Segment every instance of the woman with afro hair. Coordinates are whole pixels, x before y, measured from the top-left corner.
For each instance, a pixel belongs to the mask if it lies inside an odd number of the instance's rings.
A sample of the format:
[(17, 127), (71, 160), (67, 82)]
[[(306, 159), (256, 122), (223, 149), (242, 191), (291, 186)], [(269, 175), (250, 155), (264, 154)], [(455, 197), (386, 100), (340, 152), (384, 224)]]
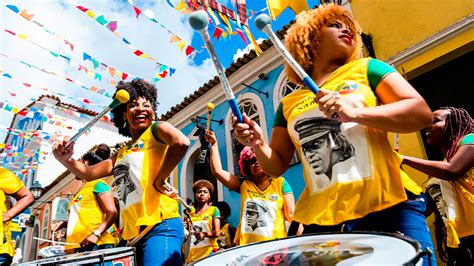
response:
[[(141, 239), (135, 244), (136, 250), (136, 256), (139, 265), (179, 265), (181, 261), (181, 246), (184, 239), (184, 228), (178, 209), (178, 203), (174, 198), (177, 192), (164, 190), (163, 183), (184, 155), (189, 145), (189, 141), (183, 133), (167, 122), (156, 121), (157, 90), (152, 84), (140, 79), (135, 79), (129, 82), (120, 82), (117, 87), (117, 91), (123, 89), (130, 93), (130, 100), (125, 104), (120, 105), (113, 110), (113, 121), (121, 134), (131, 137), (131, 141), (110, 158), (90, 167), (70, 157), (74, 154), (74, 143), (66, 149), (68, 138), (54, 144), (53, 153), (57, 160), (75, 175), (86, 177), (88, 181), (93, 180), (114, 174), (114, 178), (120, 178), (121, 182), (114, 182), (127, 185), (116, 185), (111, 188), (118, 194), (123, 196), (124, 188), (132, 189), (122, 200), (120, 217), (122, 232), (122, 237), (126, 240), (132, 240), (140, 235)], [(146, 233), (142, 231), (146, 229), (151, 229)]]
[[(400, 169), (401, 158), (393, 151), (387, 138), (387, 132), (414, 132), (427, 126), (432, 122), (431, 112), (425, 101), (409, 83), (393, 68), (381, 61), (370, 58), (361, 58), (361, 41), (359, 25), (354, 21), (350, 12), (340, 5), (324, 4), (316, 8), (300, 13), (288, 30), (284, 40), (289, 52), (321, 89), (315, 96), (307, 87), (295, 91), (283, 98), (275, 115), (270, 142), (266, 142), (259, 125), (244, 115), (244, 123), (240, 123), (234, 118), (234, 134), (241, 144), (252, 147), (263, 170), (270, 175), (278, 176), (287, 171), (295, 149), (301, 159), (306, 186), (296, 204), (294, 218), (288, 234), (295, 235), (300, 223), (304, 226), (303, 234), (346, 230), (400, 232), (413, 238), (421, 243), (423, 249), (432, 248), (432, 241), (424, 217), (426, 205), (423, 190)], [(302, 143), (311, 142), (314, 150), (337, 149), (338, 144), (331, 139), (327, 142), (317, 141), (320, 135), (328, 132), (319, 129), (322, 125), (319, 118), (341, 122), (341, 133), (354, 148), (352, 159), (333, 165), (331, 181), (323, 181), (320, 174), (316, 172), (317, 164), (329, 160), (315, 153), (311, 156), (304, 157)], [(285, 70), (289, 80), (304, 86), (302, 81), (287, 64)], [(298, 122), (310, 118), (315, 118), (312, 127), (307, 125), (304, 132), (298, 132)], [(435, 263), (433, 256), (430, 260)]]
[(249, 147), (244, 148), (240, 155), (239, 163), (240, 173), (245, 177), (242, 179), (224, 170), (223, 171), (218, 148), (217, 139), (214, 132), (208, 130), (205, 135), (211, 146), (210, 160), (211, 170), (214, 176), (224, 185), (231, 190), (240, 193), (241, 199), (241, 221), (237, 229), (234, 241), (236, 245), (243, 245), (273, 239), (286, 237), (287, 233), (285, 225), (285, 220), (291, 222), (295, 203), (292, 189), (283, 177), (271, 177), (264, 172), (257, 161), (253, 150)]
[[(473, 220), (474, 212), (474, 121), (464, 108), (443, 107), (433, 112), (434, 122), (426, 131), (427, 141), (429, 145), (440, 147), (447, 161), (432, 161), (407, 156), (403, 156), (403, 163), (433, 177), (428, 182), (426, 190), (436, 204), (435, 216), (438, 221), (436, 231), (443, 232), (438, 240), (438, 247), (447, 246), (447, 259), (448, 265), (474, 265), (474, 224)], [(438, 249), (439, 254), (445, 254), (443, 249)]]

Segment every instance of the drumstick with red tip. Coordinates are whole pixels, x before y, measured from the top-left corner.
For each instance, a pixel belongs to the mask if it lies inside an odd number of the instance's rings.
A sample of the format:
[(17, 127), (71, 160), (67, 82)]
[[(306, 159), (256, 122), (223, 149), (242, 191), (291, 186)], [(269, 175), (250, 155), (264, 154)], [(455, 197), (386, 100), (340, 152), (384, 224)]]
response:
[(209, 18), (206, 12), (201, 10), (195, 12), (190, 16), (189, 21), (190, 25), (194, 30), (198, 31), (204, 41), (206, 47), (210, 55), (217, 72), (225, 93), (227, 101), (231, 108), (234, 115), (239, 123), (243, 123), (243, 117), (234, 96), (224, 70), (220, 63), (215, 50), (208, 33), (207, 27), (209, 22)]
[(66, 149), (72, 142), (74, 142), (84, 133), (90, 128), (107, 113), (114, 108), (121, 104), (125, 104), (129, 101), (130, 97), (129, 93), (125, 90), (119, 90), (116, 94), (116, 96), (111, 103), (98, 114), (82, 128), (72, 137), (71, 138), (66, 145)]
[(207, 130), (210, 130), (210, 126), (212, 115), (212, 111), (213, 111), (215, 107), (213, 103), (209, 102), (207, 105), (208, 116), (207, 119)]

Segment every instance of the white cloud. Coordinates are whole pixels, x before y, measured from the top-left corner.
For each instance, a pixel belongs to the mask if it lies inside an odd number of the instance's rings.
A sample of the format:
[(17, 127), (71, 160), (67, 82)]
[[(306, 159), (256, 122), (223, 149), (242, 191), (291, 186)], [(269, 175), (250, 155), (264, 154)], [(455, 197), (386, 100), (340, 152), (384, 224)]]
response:
[[(242, 57), (253, 49), (253, 45), (250, 43), (244, 48), (242, 49), (238, 48), (233, 57), (233, 62), (235, 63), (238, 59)], [(266, 39), (260, 38), (255, 41), (259, 44), (263, 42)]]

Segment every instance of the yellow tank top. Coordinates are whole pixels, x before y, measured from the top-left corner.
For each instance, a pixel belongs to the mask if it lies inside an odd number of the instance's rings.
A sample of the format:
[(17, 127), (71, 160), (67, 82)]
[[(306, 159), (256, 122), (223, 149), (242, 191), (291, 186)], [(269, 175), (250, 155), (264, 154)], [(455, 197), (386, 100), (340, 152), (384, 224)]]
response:
[(178, 204), (176, 200), (162, 194), (155, 189), (153, 185), (154, 180), (162, 164), (169, 146), (154, 138), (151, 125), (136, 141), (121, 148), (118, 152), (116, 162), (114, 168), (114, 180), (111, 185), (116, 197), (118, 198), (120, 205), (122, 235), (123, 239), (128, 240), (132, 239), (138, 235), (140, 226), (144, 226), (155, 225), (166, 219), (180, 217), (178, 210)]
[(0, 167), (0, 254), (7, 254), (13, 257), (14, 253), (14, 248), (11, 236), (10, 225), (10, 221), (4, 223), (2, 214), (7, 211), (6, 200), (7, 200), (6, 195), (10, 195), (15, 193), (19, 190), (24, 186), (23, 182), (12, 172), (4, 168)]
[[(395, 205), (407, 199), (403, 184), (412, 185), (414, 184), (404, 180), (411, 180), (400, 168), (401, 159), (391, 148), (385, 131), (354, 123), (339, 123), (334, 120), (327, 120), (314, 101), (315, 95), (308, 89), (300, 89), (282, 98), (282, 113), (287, 122), (287, 128), (292, 141), (301, 159), (306, 186), (296, 204), (294, 220), (304, 224), (334, 225), (348, 220), (360, 218), (370, 213), (382, 210)], [(350, 62), (336, 70), (320, 88), (339, 92), (349, 104), (355, 107), (373, 107), (380, 104), (370, 85), (368, 78), (368, 67), (369, 57)]]
[[(215, 249), (218, 249), (217, 241), (217, 237), (211, 238), (206, 237), (200, 240), (199, 240), (192, 234), (191, 239), (190, 251), (185, 263), (189, 263), (198, 260), (207, 256)], [(210, 206), (207, 210), (200, 214), (191, 213), (190, 217), (193, 224), (193, 230), (196, 232), (200, 231), (205, 232), (210, 232), (214, 230), (213, 225), (213, 220), (220, 217), (215, 217), (216, 209), (218, 209), (214, 206)]]
[[(442, 196), (446, 203), (447, 209), (446, 213), (447, 217), (446, 232), (447, 230), (447, 243), (448, 247), (457, 248), (460, 242), (459, 238), (474, 235), (474, 227), (473, 223), (474, 215), (474, 168), (471, 168), (464, 176), (453, 181), (440, 180)], [(472, 141), (474, 134), (469, 134), (463, 138), (466, 139), (470, 137)], [(474, 143), (470, 142), (467, 145), (474, 145)], [(461, 140), (457, 147), (460, 147)]]
[[(75, 243), (64, 247), (68, 250), (71, 249), (79, 248), (81, 242), (97, 228), (98, 228), (105, 218), (105, 213), (103, 212), (94, 192), (94, 188), (98, 182), (107, 184), (101, 179), (92, 181), (86, 183), (74, 197), (70, 205), (66, 241), (68, 243)], [(117, 244), (116, 240), (112, 234), (113, 228), (111, 228), (103, 232), (96, 245), (113, 244)]]
[(254, 183), (245, 179), (240, 187), (241, 201), (241, 221), (236, 233), (235, 239), (236, 245), (241, 245), (279, 238), (284, 238), (287, 234), (284, 219), (284, 211), (283, 206), (284, 202), (282, 190), (284, 182), (284, 177), (272, 178), (269, 186), (263, 191), (258, 188)]

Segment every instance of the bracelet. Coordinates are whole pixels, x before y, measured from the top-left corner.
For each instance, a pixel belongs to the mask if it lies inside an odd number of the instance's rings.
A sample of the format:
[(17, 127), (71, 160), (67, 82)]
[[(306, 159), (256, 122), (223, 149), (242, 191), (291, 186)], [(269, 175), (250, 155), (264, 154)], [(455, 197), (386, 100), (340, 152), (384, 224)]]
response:
[(101, 234), (98, 230), (94, 230), (92, 233), (99, 238), (100, 238)]

